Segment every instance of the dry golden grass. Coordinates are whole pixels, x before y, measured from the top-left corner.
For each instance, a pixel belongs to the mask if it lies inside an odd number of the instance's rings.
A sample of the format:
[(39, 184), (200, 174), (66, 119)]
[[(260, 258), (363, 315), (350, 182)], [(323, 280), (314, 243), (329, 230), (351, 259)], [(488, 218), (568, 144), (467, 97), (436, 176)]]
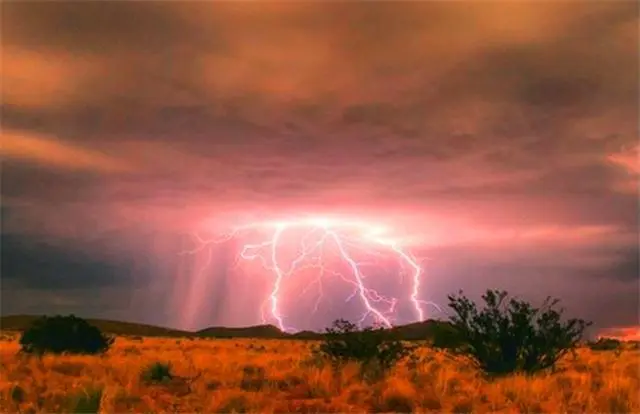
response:
[[(99, 413), (142, 412), (484, 412), (561, 412), (640, 413), (640, 350), (626, 350), (620, 353), (579, 350), (576, 357), (570, 356), (561, 361), (558, 372), (541, 374), (530, 378), (518, 375), (491, 381), (483, 378), (467, 361), (425, 348), (419, 351), (420, 361), (408, 360), (394, 368), (386, 378), (376, 383), (367, 383), (360, 377), (358, 365), (349, 365), (337, 372), (309, 358), (311, 343), (299, 341), (207, 340), (145, 339), (141, 341), (119, 338), (106, 356), (46, 356), (41, 359), (17, 356), (19, 345), (15, 339), (0, 342), (0, 412), (72, 412), (82, 394), (96, 396), (96, 390), (102, 390)], [(141, 372), (154, 362), (170, 362), (175, 378), (159, 383), (149, 383), (141, 378)]]

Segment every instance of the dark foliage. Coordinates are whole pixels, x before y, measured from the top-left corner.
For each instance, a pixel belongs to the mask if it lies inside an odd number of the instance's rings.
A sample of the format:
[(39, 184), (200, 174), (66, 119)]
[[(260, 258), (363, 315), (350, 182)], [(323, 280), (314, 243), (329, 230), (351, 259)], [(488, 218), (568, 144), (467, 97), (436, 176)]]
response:
[(609, 351), (618, 350), (622, 348), (622, 341), (612, 338), (600, 338), (594, 342), (590, 342), (587, 344), (590, 349), (596, 351)]
[(103, 334), (100, 330), (83, 319), (72, 315), (66, 316), (42, 317), (34, 321), (30, 327), (24, 331), (20, 339), (21, 351), (30, 354), (39, 354), (50, 353), (59, 354), (63, 353), (82, 354), (96, 354), (106, 352), (115, 340)]
[(458, 296), (449, 296), (449, 306), (455, 313), (451, 320), (463, 344), (461, 351), (475, 358), (481, 368), (488, 374), (498, 375), (516, 372), (533, 373), (553, 366), (563, 356), (575, 348), (589, 323), (579, 319), (561, 320), (562, 310), (553, 310), (558, 301), (547, 298), (541, 308), (534, 308), (529, 303), (512, 298), (507, 302), (507, 291), (488, 290), (482, 297), (486, 305), (480, 312), (474, 303), (460, 293)]
[(353, 361), (361, 363), (364, 369), (376, 368), (382, 372), (386, 371), (399, 361), (410, 354), (413, 348), (407, 346), (400, 341), (394, 338), (392, 334), (380, 327), (368, 327), (361, 330), (354, 324), (344, 319), (334, 321), (332, 327), (327, 328), (325, 339), (319, 347), (314, 350), (314, 354), (328, 359), (336, 366), (340, 365), (349, 361)]
[(171, 364), (159, 362), (156, 362), (146, 367), (142, 372), (140, 376), (142, 381), (150, 383), (158, 383), (166, 381), (173, 379)]
[(14, 402), (19, 404), (25, 401), (26, 395), (26, 393), (24, 389), (18, 385), (14, 385), (11, 389), (10, 395), (12, 400)]
[(464, 339), (458, 330), (453, 325), (447, 324), (442, 324), (432, 329), (431, 336), (431, 342), (430, 344), (433, 348), (442, 349), (453, 351), (462, 351), (465, 347)]

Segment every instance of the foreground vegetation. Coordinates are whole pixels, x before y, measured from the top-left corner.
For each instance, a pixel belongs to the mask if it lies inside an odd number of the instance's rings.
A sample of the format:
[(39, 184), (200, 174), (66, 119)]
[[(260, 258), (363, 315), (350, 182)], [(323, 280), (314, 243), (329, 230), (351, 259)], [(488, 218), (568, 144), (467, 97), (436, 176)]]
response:
[(602, 340), (578, 349), (587, 322), (579, 319), (565, 319), (550, 298), (537, 308), (502, 291), (490, 290), (482, 297), (485, 305), (481, 308), (461, 294), (448, 297), (453, 314), (447, 324), (431, 325), (432, 338), (407, 344), (399, 335), (400, 331), (381, 327), (360, 327), (346, 320), (337, 320), (318, 341), (293, 341), (289, 339), (202, 339), (191, 335), (182, 339), (115, 338), (84, 320), (71, 315), (39, 318), (23, 331), (19, 340), (11, 339), (0, 354), (3, 370), (0, 379), (0, 411), (24, 412), (411, 412), (637, 412), (640, 407), (637, 391), (640, 387), (640, 351), (613, 340)]
[(363, 376), (358, 362), (349, 362), (337, 371), (329, 363), (313, 357), (312, 349), (316, 344), (310, 341), (201, 339), (183, 340), (160, 338), (137, 340), (119, 337), (104, 356), (45, 355), (41, 358), (19, 355), (18, 337), (3, 341), (0, 351), (0, 412), (141, 412), (290, 412), (294, 411), (317, 412), (409, 411), (432, 412), (640, 412), (640, 399), (637, 392), (640, 387), (640, 350), (602, 351), (579, 348), (576, 355), (566, 354), (557, 364), (555, 371), (546, 371), (530, 376), (514, 375), (490, 379), (473, 367), (465, 357), (421, 347), (415, 354), (392, 367), (386, 376), (373, 383)]

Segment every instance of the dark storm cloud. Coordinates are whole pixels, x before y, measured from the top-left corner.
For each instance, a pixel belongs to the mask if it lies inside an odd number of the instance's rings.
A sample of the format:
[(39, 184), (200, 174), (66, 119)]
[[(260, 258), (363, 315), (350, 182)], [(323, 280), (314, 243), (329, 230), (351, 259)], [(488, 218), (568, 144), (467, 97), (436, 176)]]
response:
[[(598, 6), (591, 10), (575, 8), (575, 18), (568, 19), (558, 35), (520, 43), (489, 45), (469, 54), (447, 74), (436, 82), (430, 82), (428, 77), (413, 90), (414, 98), (404, 103), (379, 102), (356, 105), (345, 109), (342, 120), (346, 123), (371, 126), (383, 125), (402, 137), (422, 132), (422, 147), (438, 159), (454, 158), (467, 153), (485, 153), (484, 159), (498, 168), (515, 169), (554, 168), (554, 164), (563, 163), (567, 156), (590, 157), (583, 168), (603, 171), (604, 177), (596, 171), (588, 177), (610, 184), (611, 169), (594, 156), (618, 151), (625, 146), (636, 142), (637, 84), (638, 62), (634, 50), (637, 40), (632, 29), (637, 23), (637, 4), (620, 3), (615, 6)], [(575, 129), (574, 125), (592, 117), (598, 117), (612, 110), (622, 112), (626, 118), (621, 122), (609, 126), (607, 131)], [(467, 133), (452, 133), (466, 124), (470, 116), (474, 122)], [(560, 177), (564, 172), (550, 170), (549, 174)], [(591, 180), (571, 178), (574, 184)], [(621, 31), (625, 27), (630, 29), (625, 36)], [(446, 112), (450, 107), (454, 114)]]
[[(212, 217), (221, 222), (248, 212), (347, 211), (369, 217), (412, 216), (410, 229), (421, 242), (432, 237), (462, 254), (467, 247), (477, 250), (472, 266), (463, 267), (445, 252), (438, 278), (451, 281), (440, 293), (466, 283), (479, 286), (516, 282), (549, 272), (569, 300), (608, 289), (609, 298), (620, 297), (620, 289), (589, 284), (579, 289), (581, 276), (633, 286), (638, 206), (634, 148), (637, 144), (638, 80), (637, 2), (468, 2), (347, 3), (271, 2), (266, 3), (170, 2), (6, 2), (2, 4), (3, 162), (2, 187), (3, 237), (32, 238), (53, 247), (22, 248), (7, 238), (10, 283), (45, 284), (93, 283), (105, 290), (139, 272), (150, 276), (137, 279), (160, 291), (185, 282), (179, 278), (176, 240)], [(230, 289), (227, 269), (208, 281), (211, 301), (200, 305), (220, 324), (229, 317), (223, 291)], [(532, 253), (506, 264), (482, 247), (497, 246), (512, 255), (517, 249), (506, 234), (513, 229)], [(629, 294), (601, 321), (630, 320), (633, 299)], [(52, 263), (39, 280), (36, 255)], [(129, 258), (156, 263), (131, 269)], [(53, 273), (68, 268), (69, 280), (55, 280)], [(464, 275), (481, 269), (483, 283)], [(76, 282), (78, 273), (96, 274)], [(247, 315), (233, 315), (236, 324)]]
[(24, 240), (19, 237), (4, 234), (2, 239), (1, 258), (1, 272), (4, 284), (19, 281), (22, 287), (29, 289), (56, 291), (71, 289), (101, 288), (119, 286), (131, 286), (131, 281), (128, 269), (130, 263), (119, 263), (112, 261), (97, 261), (90, 257), (85, 256), (80, 252), (70, 252), (55, 246)]
[(560, 304), (568, 313), (594, 322), (593, 333), (607, 326), (633, 326), (639, 323), (637, 310), (640, 305), (638, 290), (640, 279), (638, 271), (638, 249), (597, 247), (593, 248), (570, 248), (561, 250), (554, 255), (534, 253), (529, 249), (510, 249), (510, 255), (505, 257), (503, 249), (491, 251), (470, 247), (435, 248), (424, 253), (427, 278), (425, 282), (434, 298), (444, 298), (452, 291), (450, 285), (444, 282), (445, 276), (454, 278), (457, 284), (470, 298), (479, 298), (486, 288), (500, 288), (538, 305), (547, 296), (560, 299)]
[(99, 174), (90, 172), (80, 175), (75, 171), (53, 171), (37, 164), (26, 165), (9, 161), (3, 162), (1, 179), (3, 196), (7, 200), (24, 194), (25, 188), (29, 188), (31, 192), (29, 199), (53, 206), (59, 201), (81, 201), (84, 195), (79, 192), (79, 188), (92, 188), (100, 185), (102, 178)]
[(625, 283), (629, 283), (631, 286), (640, 284), (640, 251), (636, 248), (623, 247), (616, 249), (609, 249), (603, 248), (591, 253), (595, 256), (604, 255), (612, 258), (609, 264), (600, 269), (593, 269), (585, 270), (585, 274), (590, 276), (607, 280), (616, 280)]
[[(136, 3), (123, 7), (117, 4), (107, 4), (76, 2), (49, 3), (45, 2), (34, 5), (16, 2), (3, 5), (4, 31), (8, 38), (4, 40), (6, 44), (32, 48), (57, 49), (62, 52), (67, 51), (97, 53), (103, 53), (114, 49), (121, 50), (126, 47), (135, 52), (143, 46), (154, 44), (158, 47), (164, 47), (175, 40), (176, 33), (185, 30), (191, 31), (189, 25), (183, 23), (172, 13), (175, 9), (171, 3), (154, 4), (148, 3)], [(154, 36), (149, 36), (149, 32), (154, 32)]]

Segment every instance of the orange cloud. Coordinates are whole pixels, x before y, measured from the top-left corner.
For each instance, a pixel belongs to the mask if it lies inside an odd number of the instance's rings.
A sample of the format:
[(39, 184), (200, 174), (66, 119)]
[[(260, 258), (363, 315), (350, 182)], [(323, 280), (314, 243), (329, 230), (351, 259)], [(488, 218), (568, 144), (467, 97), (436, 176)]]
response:
[[(343, 104), (388, 98), (391, 89), (416, 87), (411, 82), (428, 76), (435, 82), (452, 67), (460, 63), (461, 56), (478, 53), (499, 43), (509, 45), (549, 39), (562, 30), (569, 16), (567, 8), (548, 6), (543, 10), (537, 5), (508, 4), (510, 20), (502, 19), (505, 4), (470, 6), (471, 10), (449, 5), (404, 4), (400, 7), (379, 7), (365, 14), (350, 5), (289, 4), (282, 5), (269, 4), (259, 8), (238, 7), (234, 4), (214, 5), (218, 11), (224, 10), (226, 20), (211, 24), (211, 13), (194, 13), (190, 7), (183, 17), (205, 31), (212, 27), (222, 34), (233, 54), (209, 54), (199, 59), (198, 71), (206, 91), (236, 95), (238, 91), (259, 93), (263, 97), (282, 101), (327, 98), (338, 94)], [(385, 36), (373, 40), (363, 17), (386, 22)], [(435, 11), (445, 18), (474, 24), (457, 23), (455, 38), (451, 38), (449, 25), (432, 24), (429, 17)], [(389, 67), (391, 61), (405, 73), (390, 86), (380, 77)], [(323, 12), (331, 12), (332, 19), (323, 18)], [(418, 74), (412, 72), (417, 64), (421, 68)], [(365, 82), (371, 86), (365, 89), (358, 86)], [(255, 31), (268, 26), (269, 30), (261, 30), (257, 37)]]
[(80, 101), (84, 98), (87, 90), (94, 90), (85, 86), (99, 84), (101, 62), (86, 57), (69, 54), (34, 52), (15, 47), (4, 47), (2, 53), (2, 70), (3, 100), (14, 105), (34, 108), (55, 106)]
[(33, 162), (53, 167), (76, 170), (87, 170), (105, 172), (122, 172), (131, 170), (132, 166), (122, 160), (103, 153), (62, 142), (54, 137), (18, 131), (2, 131), (2, 145), (0, 149), (0, 154), (6, 157), (29, 162)]

